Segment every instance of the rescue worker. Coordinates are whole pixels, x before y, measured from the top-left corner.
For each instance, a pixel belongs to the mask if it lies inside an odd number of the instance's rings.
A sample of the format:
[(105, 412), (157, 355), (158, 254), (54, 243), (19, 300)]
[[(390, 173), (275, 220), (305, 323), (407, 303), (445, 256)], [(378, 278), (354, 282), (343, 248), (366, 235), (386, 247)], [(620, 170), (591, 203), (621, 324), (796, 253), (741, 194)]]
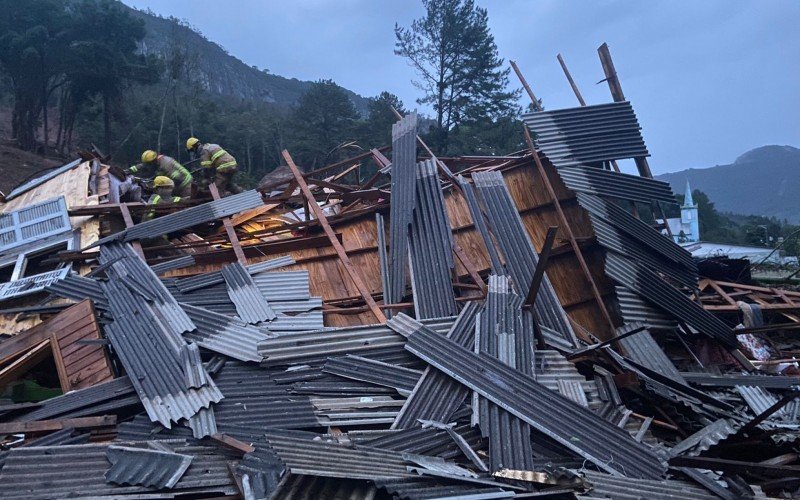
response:
[(146, 150), (142, 154), (140, 163), (129, 168), (125, 173), (137, 174), (141, 177), (149, 177), (155, 175), (168, 177), (173, 182), (174, 186), (171, 195), (187, 199), (191, 197), (191, 190), (193, 178), (191, 173), (176, 160), (168, 156), (159, 154), (152, 150)]
[[(156, 176), (153, 183), (154, 192), (148, 200), (148, 206), (154, 206), (162, 204), (177, 203), (181, 202), (183, 199), (182, 197), (173, 195), (175, 184), (169, 177), (163, 176)], [(156, 214), (155, 210), (149, 209), (143, 214), (142, 222), (150, 220), (154, 218)]]
[(236, 159), (220, 146), (216, 144), (204, 144), (194, 137), (190, 137), (186, 143), (186, 147), (189, 152), (198, 156), (206, 178), (210, 183), (213, 180), (222, 197), (224, 192), (235, 194), (242, 192), (242, 188), (237, 185), (233, 182), (233, 178), (238, 169)]

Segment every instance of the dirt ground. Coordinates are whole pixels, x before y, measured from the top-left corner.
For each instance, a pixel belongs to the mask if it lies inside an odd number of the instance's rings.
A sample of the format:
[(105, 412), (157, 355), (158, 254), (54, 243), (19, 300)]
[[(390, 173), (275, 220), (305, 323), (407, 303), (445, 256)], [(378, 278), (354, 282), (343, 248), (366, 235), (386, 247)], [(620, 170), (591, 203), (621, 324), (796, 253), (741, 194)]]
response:
[(65, 163), (61, 160), (46, 158), (39, 155), (21, 150), (15, 147), (6, 141), (0, 141), (0, 190), (4, 193), (8, 193), (16, 186), (37, 172), (48, 168), (57, 167)]

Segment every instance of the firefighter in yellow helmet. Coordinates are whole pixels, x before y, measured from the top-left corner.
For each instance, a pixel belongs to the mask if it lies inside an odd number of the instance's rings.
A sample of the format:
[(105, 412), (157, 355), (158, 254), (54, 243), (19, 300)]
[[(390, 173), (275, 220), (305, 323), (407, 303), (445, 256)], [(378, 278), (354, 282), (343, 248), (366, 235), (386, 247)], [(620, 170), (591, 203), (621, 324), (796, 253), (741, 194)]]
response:
[(220, 192), (220, 196), (224, 196), (228, 193), (235, 194), (242, 192), (242, 188), (237, 185), (233, 182), (233, 178), (238, 169), (237, 160), (220, 146), (216, 144), (204, 144), (194, 137), (190, 137), (186, 143), (187, 150), (199, 157), (207, 182), (214, 182)]
[(129, 168), (126, 172), (132, 174), (142, 177), (150, 177), (154, 175), (168, 177), (175, 184), (171, 195), (189, 199), (191, 196), (191, 187), (193, 179), (192, 174), (176, 160), (168, 156), (159, 154), (152, 150), (146, 150), (142, 154), (140, 163)]
[[(151, 206), (174, 203), (178, 203), (185, 200), (179, 196), (174, 196), (173, 193), (175, 186), (173, 180), (165, 176), (156, 176), (153, 183), (154, 192), (148, 200), (147, 204)], [(156, 210), (149, 209), (145, 211), (142, 220), (142, 222), (153, 219), (156, 215)]]

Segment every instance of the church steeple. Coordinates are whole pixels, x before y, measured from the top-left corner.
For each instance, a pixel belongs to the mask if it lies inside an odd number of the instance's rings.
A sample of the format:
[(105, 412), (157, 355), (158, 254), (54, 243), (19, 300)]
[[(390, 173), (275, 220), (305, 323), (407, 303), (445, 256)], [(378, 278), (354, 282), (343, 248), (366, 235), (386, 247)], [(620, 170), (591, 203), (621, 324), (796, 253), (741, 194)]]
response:
[(694, 203), (691, 189), (690, 184), (688, 178), (686, 181), (685, 195), (684, 202), (682, 207), (689, 208), (693, 208), (697, 206)]

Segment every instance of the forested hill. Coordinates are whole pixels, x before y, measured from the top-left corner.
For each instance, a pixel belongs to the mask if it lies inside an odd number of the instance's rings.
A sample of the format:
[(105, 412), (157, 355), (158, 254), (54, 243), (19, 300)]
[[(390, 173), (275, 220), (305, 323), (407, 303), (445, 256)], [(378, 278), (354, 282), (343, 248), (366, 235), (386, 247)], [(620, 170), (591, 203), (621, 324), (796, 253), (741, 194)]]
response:
[[(248, 65), (230, 54), (220, 46), (177, 19), (160, 17), (153, 13), (137, 10), (126, 6), (135, 17), (144, 20), (146, 35), (140, 46), (142, 52), (165, 58), (177, 47), (181, 50), (188, 50), (191, 65), (195, 65), (196, 79), (212, 94), (246, 100), (260, 100), (281, 105), (293, 105), (311, 86), (312, 82), (278, 76)], [(347, 93), (358, 111), (363, 115), (367, 113), (367, 99), (349, 90)]]
[(800, 223), (800, 149), (789, 146), (770, 145), (757, 148), (744, 153), (731, 164), (698, 169), (694, 168), (662, 175), (657, 178), (669, 182), (676, 193), (683, 194), (687, 178), (693, 190), (697, 189), (707, 194), (719, 211), (740, 214), (751, 214), (786, 219), (793, 223)]

